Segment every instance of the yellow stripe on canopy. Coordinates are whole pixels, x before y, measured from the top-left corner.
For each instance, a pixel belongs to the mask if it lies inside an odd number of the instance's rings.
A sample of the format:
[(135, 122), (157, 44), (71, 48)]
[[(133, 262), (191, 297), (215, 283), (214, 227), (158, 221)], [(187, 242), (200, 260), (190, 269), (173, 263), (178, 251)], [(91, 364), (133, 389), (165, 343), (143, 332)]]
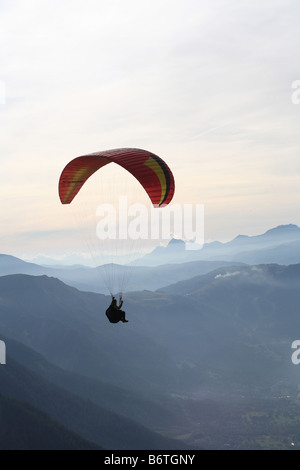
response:
[(78, 169), (75, 173), (72, 179), (72, 181), (70, 181), (68, 189), (65, 196), (64, 200), (67, 200), (70, 195), (76, 187), (78, 185), (82, 186), (82, 179), (83, 181), (86, 177), (89, 172), (90, 174), (90, 169), (89, 167), (85, 167), (85, 168)]
[(165, 197), (167, 188), (166, 178), (163, 170), (159, 164), (153, 157), (149, 157), (149, 158), (144, 164), (150, 168), (157, 176), (159, 179), (161, 186), (161, 198), (159, 204), (160, 205), (163, 201)]

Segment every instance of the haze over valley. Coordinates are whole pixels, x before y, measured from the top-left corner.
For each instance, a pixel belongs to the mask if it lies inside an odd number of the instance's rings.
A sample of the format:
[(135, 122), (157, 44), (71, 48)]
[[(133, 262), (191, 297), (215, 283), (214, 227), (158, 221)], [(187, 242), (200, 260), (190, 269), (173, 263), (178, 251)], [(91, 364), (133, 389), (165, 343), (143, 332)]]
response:
[[(1, 338), (7, 346), (7, 365), (0, 367), (2, 404), (7, 410), (6, 424), (10, 438), (1, 442), (3, 447), (55, 447), (58, 439), (64, 447), (123, 449), (279, 448), (300, 447), (300, 435), (297, 427), (299, 372), (291, 357), (293, 352), (291, 345), (300, 330), (300, 264), (247, 264), (240, 262), (192, 261), (154, 267), (137, 267), (141, 288), (127, 293), (125, 297), (128, 324), (110, 325), (104, 313), (110, 301), (109, 295), (88, 291), (85, 267), (77, 267), (86, 289), (80, 290), (50, 275), (52, 268), (29, 264), (8, 255), (1, 255), (0, 306)], [(298, 227), (287, 226), (269, 231), (263, 250), (256, 240), (247, 239), (248, 248), (254, 242), (259, 248), (253, 250), (254, 259), (272, 251), (275, 236), (280, 246), (296, 247), (290, 239), (291, 232), (298, 233)], [(9, 428), (9, 417), (20, 413), (24, 427), (33, 419), (38, 421), (46, 440), (40, 441), (32, 435), (20, 437), (21, 432)], [(143, 289), (155, 268), (158, 272), (153, 289)], [(64, 275), (66, 267), (55, 271)], [(26, 268), (31, 274), (18, 273)]]

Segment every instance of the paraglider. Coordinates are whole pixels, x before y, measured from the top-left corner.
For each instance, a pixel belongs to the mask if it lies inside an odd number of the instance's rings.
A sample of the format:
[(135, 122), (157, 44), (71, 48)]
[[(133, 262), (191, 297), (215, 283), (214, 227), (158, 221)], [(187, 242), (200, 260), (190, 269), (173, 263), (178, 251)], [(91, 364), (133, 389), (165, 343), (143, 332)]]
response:
[(59, 184), (59, 196), (62, 204), (70, 204), (81, 188), (91, 175), (101, 168), (108, 164), (113, 162), (121, 166), (135, 177), (139, 181), (146, 191), (154, 206), (167, 205), (172, 199), (174, 192), (174, 180), (172, 172), (164, 161), (159, 157), (145, 150), (125, 148), (98, 152), (78, 157), (67, 164), (60, 177)]
[(106, 315), (110, 322), (113, 323), (117, 323), (121, 320), (124, 324), (125, 323), (129, 321), (125, 318), (125, 313), (121, 308), (123, 304), (123, 300), (121, 296), (120, 299), (120, 303), (121, 304), (117, 305), (117, 301), (115, 297), (113, 295), (112, 297), (112, 301), (110, 305), (106, 311)]
[[(60, 176), (59, 183), (59, 196), (60, 200), (63, 205), (71, 204), (74, 199), (89, 178), (96, 172), (112, 162), (122, 167), (126, 170), (142, 185), (149, 197), (154, 207), (163, 207), (170, 203), (174, 194), (175, 186), (173, 174), (167, 164), (158, 156), (146, 150), (134, 148), (122, 148), (97, 152), (77, 157), (68, 163), (63, 170)], [(123, 302), (121, 293), (120, 298), (120, 304), (118, 307), (113, 292), (110, 292), (112, 297), (112, 302), (106, 312), (106, 314), (110, 322), (115, 323), (119, 321), (126, 322), (125, 313), (121, 309)], [(101, 187), (98, 189), (101, 195)]]

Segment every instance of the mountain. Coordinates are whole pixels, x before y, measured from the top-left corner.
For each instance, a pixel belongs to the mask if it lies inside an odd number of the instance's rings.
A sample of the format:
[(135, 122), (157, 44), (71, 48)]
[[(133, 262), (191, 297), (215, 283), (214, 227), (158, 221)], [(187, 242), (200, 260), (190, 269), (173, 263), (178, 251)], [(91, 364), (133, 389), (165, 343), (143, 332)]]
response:
[[(54, 279), (45, 277), (11, 276), (0, 278), (0, 295), (2, 302), (0, 317), (3, 334), (16, 339), (36, 350), (58, 366), (74, 372), (149, 396), (158, 393), (180, 393), (196, 386), (201, 377), (205, 377), (208, 357), (210, 372), (216, 365), (218, 348), (213, 348), (209, 340), (210, 336), (216, 338), (220, 347), (226, 348), (236, 341), (241, 344), (241, 351), (245, 350), (249, 331), (256, 333), (249, 338), (261, 347), (263, 335), (269, 333), (268, 323), (262, 328), (271, 311), (276, 313), (271, 323), (278, 326), (274, 340), (282, 344), (282, 335), (288, 327), (290, 345), (298, 324), (299, 287), (297, 267), (243, 267), (221, 268), (211, 273), (175, 285), (156, 293), (148, 292), (131, 293), (126, 300), (126, 309), (129, 322), (126, 326), (119, 324), (112, 328), (103, 314), (108, 301), (104, 296), (81, 292), (69, 287)], [(189, 367), (190, 363), (200, 367), (199, 376)], [(230, 370), (232, 356), (225, 365)], [(243, 381), (249, 386), (247, 378), (242, 373)], [(268, 372), (263, 379), (267, 382)], [(286, 322), (283, 328), (282, 317)], [(295, 270), (295, 274), (287, 276)], [(283, 272), (287, 278), (283, 280)]]
[(158, 292), (173, 294), (180, 292), (180, 296), (192, 296), (196, 295), (198, 297), (203, 295), (202, 290), (208, 286), (211, 289), (227, 286), (229, 289), (234, 287), (236, 292), (239, 287), (245, 284), (257, 287), (261, 284), (261, 290), (267, 286), (277, 287), (286, 287), (292, 289), (296, 288), (300, 282), (300, 264), (289, 265), (287, 266), (273, 264), (261, 265), (256, 265), (252, 266), (240, 265), (218, 268), (204, 275), (199, 275), (185, 281), (181, 281), (166, 287), (159, 289)]
[(174, 282), (186, 279), (197, 274), (204, 274), (218, 267), (232, 264), (228, 261), (194, 261), (187, 263), (166, 265), (155, 267), (108, 265), (101, 266), (94, 268), (83, 266), (71, 266), (49, 267), (41, 266), (30, 263), (9, 255), (0, 255), (0, 276), (11, 274), (45, 275), (57, 278), (68, 284), (81, 290), (100, 293), (107, 294), (107, 279), (126, 279), (126, 291), (145, 290), (155, 290)]
[(283, 243), (270, 248), (265, 248), (253, 250), (248, 250), (242, 251), (233, 257), (241, 262), (249, 264), (256, 264), (263, 263), (268, 264), (273, 263), (289, 265), (299, 261), (300, 259), (300, 241), (292, 241), (288, 243)]
[[(6, 367), (0, 367), (1, 392), (4, 396), (19, 402), (20, 407), (22, 402), (22, 409), (29, 411), (27, 417), (22, 415), (22, 424), (12, 436), (11, 441), (15, 446), (22, 445), (19, 441), (19, 435), (26, 431), (27, 426), (31, 426), (31, 414), (35, 415), (49, 427), (42, 439), (38, 440), (38, 430), (40, 426), (38, 420), (36, 424), (35, 439), (29, 445), (39, 447), (55, 445), (60, 449), (69, 448), (73, 439), (73, 447), (94, 448), (101, 446), (107, 449), (125, 449), (132, 448), (141, 449), (178, 448), (177, 442), (163, 437), (131, 419), (107, 409), (83, 396), (78, 396), (75, 392), (76, 387), (72, 390), (67, 390), (68, 387), (60, 387), (56, 384), (55, 375), (59, 374), (62, 381), (65, 375), (65, 383), (72, 380), (72, 374), (57, 369), (31, 350), (15, 342), (5, 338), (6, 344), (9, 351), (13, 350), (15, 355), (22, 350), (25, 354), (27, 367), (14, 360), (9, 353)], [(56, 431), (57, 427), (62, 429), (66, 435), (60, 443), (51, 441), (51, 432)], [(38, 364), (43, 366), (43, 374), (38, 374), (30, 369), (30, 357), (34, 357), (35, 369)], [(79, 381), (79, 377), (74, 377), (73, 384)], [(97, 442), (97, 444), (90, 444), (84, 440)], [(94, 387), (94, 393), (100, 390)], [(20, 421), (15, 419), (16, 426)], [(67, 440), (69, 434), (70, 444)], [(85, 381), (84, 376), (80, 380)], [(125, 393), (121, 389), (119, 393)], [(7, 422), (5, 427), (9, 428)]]
[[(62, 369), (52, 364), (48, 361), (40, 354), (21, 343), (2, 336), (2, 340), (4, 341), (9, 352), (9, 362), (12, 360), (22, 366), (38, 375), (41, 379), (49, 381), (57, 387), (73, 393), (85, 400), (92, 402), (100, 407), (113, 412), (137, 422), (153, 430), (166, 425), (180, 420), (180, 416), (177, 412), (176, 405), (172, 406), (160, 396), (160, 402), (156, 401), (155, 397), (145, 397), (140, 393), (136, 393), (117, 386)], [(33, 400), (28, 400), (36, 405), (35, 392), (33, 395)], [(117, 438), (119, 433), (115, 430)], [(25, 396), (23, 392), (19, 396)]]
[(252, 236), (239, 235), (228, 243), (215, 242), (206, 244), (200, 250), (185, 250), (185, 244), (182, 240), (172, 239), (166, 247), (158, 247), (151, 253), (130, 265), (109, 264), (92, 268), (92, 267), (76, 265), (72, 266), (41, 266), (33, 263), (29, 263), (9, 255), (0, 255), (0, 275), (16, 274), (45, 275), (57, 278), (68, 284), (81, 290), (106, 294), (108, 291), (107, 284), (114, 280), (117, 287), (126, 292), (140, 290), (155, 290), (176, 282), (188, 279), (198, 274), (204, 274), (218, 267), (236, 264), (268, 264), (272, 263), (283, 264), (292, 264), (300, 261), (300, 228), (295, 225), (282, 225), (269, 230), (262, 235)]
[[(1, 366), (0, 371), (9, 375), (1, 383), (18, 384), (25, 377), (24, 384), (9, 388), (23, 393), (14, 399), (26, 401), (28, 395), (34, 396), (31, 388), (27, 389), (26, 384), (39, 384), (33, 405), (37, 407), (40, 391), (45, 388), (53, 399), (47, 406), (58, 409), (56, 413), (68, 420), (74, 414), (73, 432), (77, 432), (81, 417), (80, 412), (89, 400), (85, 425), (91, 434), (85, 434), (84, 438), (103, 445), (94, 439), (97, 419), (89, 423), (88, 416), (100, 416), (101, 404), (94, 401), (104, 381), (108, 387), (104, 401), (107, 414), (113, 410), (113, 400), (107, 399), (107, 394), (122, 394), (123, 403), (115, 415), (115, 427), (119, 425), (119, 411), (127, 406), (134, 408), (134, 400), (139, 397), (134, 422), (130, 422), (131, 429), (138, 430), (137, 423), (142, 425), (141, 438), (146, 435), (145, 427), (139, 420), (138, 416), (162, 435), (186, 441), (188, 446), (200, 448), (289, 448), (292, 441), (295, 448), (300, 448), (298, 388), (300, 371), (291, 359), (293, 341), (298, 339), (300, 328), (300, 264), (286, 266), (268, 265), (220, 267), (209, 273), (171, 285), (155, 292), (147, 291), (131, 292), (126, 297), (126, 311), (130, 323), (113, 325), (107, 322), (104, 313), (108, 298), (100, 294), (81, 292), (55, 279), (44, 276), (12, 275), (0, 278), (0, 314), (1, 334), (20, 342), (46, 359), (55, 369), (48, 368), (42, 361), (26, 358), (28, 353), (21, 350), (10, 360), (9, 353), (11, 346), (7, 347), (7, 365)], [(65, 393), (72, 413), (64, 415), (58, 393), (62, 399)], [(159, 420), (159, 406), (166, 411), (165, 417)], [(152, 424), (148, 411), (153, 410)], [(75, 399), (83, 404), (73, 406)], [(80, 389), (80, 376), (85, 376)], [(127, 430), (128, 420), (124, 426), (119, 429)], [(128, 440), (122, 447), (129, 448)], [(28, 359), (30, 368), (25, 365)]]
[[(223, 355), (229, 373), (233, 363), (237, 363), (236, 350), (238, 344), (244, 353), (246, 344), (253, 343), (258, 351), (262, 351), (271, 337), (274, 343), (286, 348), (285, 354), (290, 353), (290, 345), (300, 324), (299, 310), (300, 302), (300, 265), (282, 266), (275, 265), (223, 267), (202, 276), (175, 284), (156, 292), (146, 291), (131, 293), (126, 296), (126, 310), (129, 324), (110, 325), (104, 313), (109, 300), (104, 295), (78, 291), (53, 278), (18, 275), (0, 277), (0, 296), (1, 300), (0, 321), (2, 334), (23, 343), (41, 354), (52, 363), (64, 369), (153, 398), (157, 394), (181, 393), (198, 386), (207, 373), (218, 366), (218, 352), (222, 347), (233, 355)], [(236, 377), (243, 385), (249, 387), (249, 382), (244, 368)], [(200, 369), (196, 375), (188, 364), (196, 364)], [(269, 372), (265, 372), (263, 380), (267, 385)], [(218, 345), (217, 349), (211, 342), (211, 337)], [(249, 350), (244, 355), (252, 360)]]
[[(149, 396), (159, 384), (163, 387), (171, 386), (174, 379), (174, 362), (168, 355), (163, 344), (159, 344), (144, 331), (135, 332), (134, 322), (129, 322), (126, 326), (118, 324), (113, 328), (106, 319), (105, 312), (111, 299), (103, 295), (83, 292), (68, 286), (56, 279), (45, 276), (11, 275), (0, 277), (0, 295), (1, 301), (0, 320), (2, 334), (21, 342), (39, 352), (55, 364), (63, 368), (134, 390), (147, 390)], [(140, 310), (141, 306), (137, 304), (136, 311)], [(145, 372), (141, 377), (140, 368)], [(144, 351), (141, 356), (136, 351)]]
[(185, 242), (173, 239), (166, 247), (158, 247), (149, 254), (140, 259), (136, 264), (152, 266), (170, 263), (181, 263), (196, 260), (241, 262), (250, 264), (265, 263), (275, 263), (288, 264), (300, 262), (300, 229), (297, 225), (291, 224), (279, 226), (271, 229), (260, 235), (253, 236), (239, 235), (232, 240), (226, 243), (217, 242), (205, 243), (201, 249), (189, 250), (185, 250)]
[(36, 275), (40, 275), (44, 274), (44, 268), (38, 265), (24, 261), (16, 257), (9, 255), (4, 254), (0, 254), (0, 275), (16, 274), (17, 273)]
[[(226, 383), (230, 377), (231, 384), (236, 383), (237, 389), (241, 386), (269, 389), (288, 377), (293, 386), (298, 379), (295, 375), (295, 367), (291, 361), (291, 345), (300, 330), (299, 308), (300, 304), (300, 264), (288, 266), (268, 265), (231, 267), (218, 269), (204, 276), (198, 276), (190, 280), (177, 283), (161, 290), (160, 294), (171, 295), (177, 302), (190, 301), (192, 305), (196, 303), (201, 320), (185, 328), (185, 336), (189, 331), (188, 339), (177, 338), (186, 343), (185, 359), (198, 364), (202, 376), (205, 369), (210, 370), (215, 369), (215, 376), (224, 377), (221, 371), (226, 370)], [(212, 348), (210, 342), (213, 338), (216, 347)], [(189, 316), (194, 315), (191, 308)]]
[(49, 416), (25, 402), (8, 398), (0, 394), (0, 414), (1, 418), (0, 433), (0, 450), (100, 450), (101, 448), (95, 444), (90, 443), (50, 418)]

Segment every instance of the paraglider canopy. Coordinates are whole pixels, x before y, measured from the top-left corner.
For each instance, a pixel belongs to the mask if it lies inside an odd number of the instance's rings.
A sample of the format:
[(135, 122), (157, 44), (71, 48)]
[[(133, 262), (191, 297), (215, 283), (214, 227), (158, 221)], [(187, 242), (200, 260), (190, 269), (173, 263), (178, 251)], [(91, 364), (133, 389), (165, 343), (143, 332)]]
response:
[(98, 152), (77, 157), (67, 164), (60, 177), (59, 184), (59, 195), (62, 204), (70, 204), (81, 188), (91, 175), (101, 168), (110, 163), (115, 163), (121, 166), (132, 174), (140, 183), (144, 188), (150, 198), (153, 205), (158, 206), (167, 205), (171, 200), (173, 196), (175, 187), (173, 175), (170, 169), (167, 165), (161, 158), (146, 150), (131, 148), (126, 148), (122, 149), (116, 149)]
[[(104, 282), (110, 294), (123, 292), (133, 270), (133, 262), (117, 264), (126, 251), (135, 256), (143, 252), (142, 247), (143, 237), (120, 235), (120, 227), (125, 228), (129, 214), (121, 206), (113, 207), (112, 213), (115, 218), (111, 219), (110, 214), (99, 212), (100, 202), (105, 206), (109, 206), (108, 199), (122, 194), (120, 188), (127, 184), (127, 180), (133, 180), (134, 186), (137, 180), (144, 189), (155, 209), (168, 205), (173, 198), (175, 187), (173, 174), (165, 161), (153, 153), (146, 150), (134, 148), (121, 148), (102, 151), (80, 156), (70, 161), (62, 171), (59, 181), (59, 198), (63, 205), (71, 205), (81, 231), (97, 267), (102, 274)], [(86, 202), (84, 197), (86, 193), (76, 197), (80, 190), (94, 173), (101, 178), (91, 178), (96, 184), (93, 193), (93, 197)], [(110, 165), (111, 172), (102, 172), (102, 168), (111, 163), (117, 164), (120, 168)], [(116, 221), (116, 213), (122, 214), (122, 221)], [(90, 227), (90, 223), (95, 224), (96, 217), (103, 217), (97, 224)], [(114, 225), (118, 227), (118, 231), (109, 230)], [(137, 191), (131, 192), (135, 201)], [(125, 174), (118, 178), (119, 170)], [(97, 201), (100, 195), (103, 201)], [(137, 223), (138, 231), (141, 223)], [(97, 202), (97, 210), (94, 209)], [(96, 261), (100, 257), (100, 263)], [(127, 194), (126, 190), (122, 193)], [(99, 227), (103, 229), (102, 233)]]

